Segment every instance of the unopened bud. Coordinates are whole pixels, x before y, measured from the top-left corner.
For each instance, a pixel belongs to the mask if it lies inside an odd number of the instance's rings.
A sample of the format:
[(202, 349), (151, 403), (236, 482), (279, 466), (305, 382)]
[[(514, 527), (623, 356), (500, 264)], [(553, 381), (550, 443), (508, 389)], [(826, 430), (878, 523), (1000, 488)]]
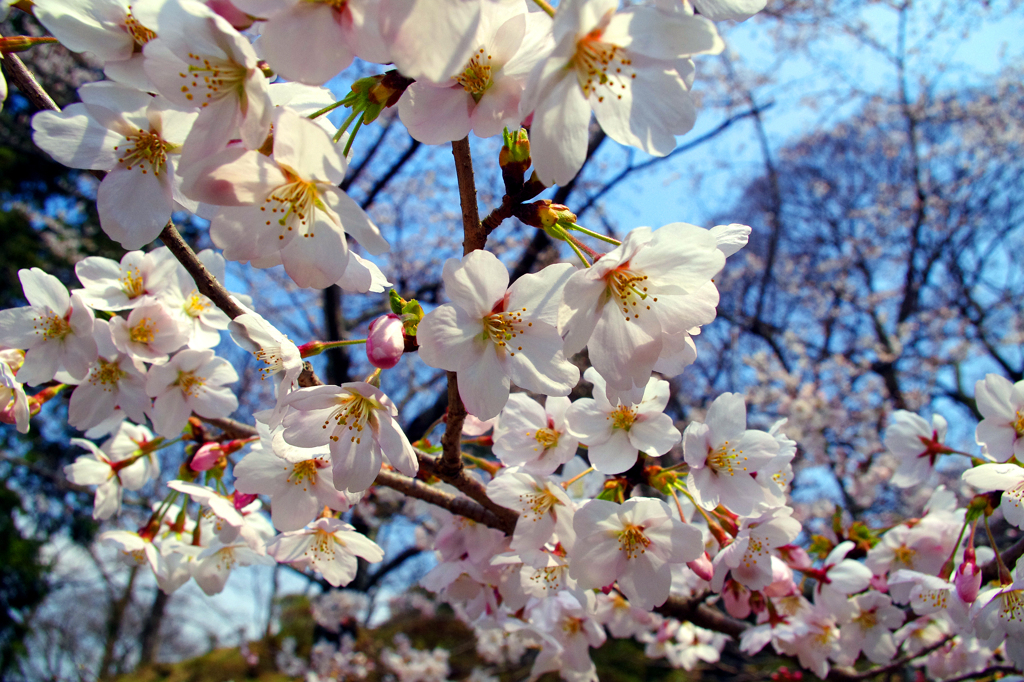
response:
[(511, 197), (518, 198), (524, 184), (525, 173), (531, 164), (530, 145), (526, 129), (519, 129), (511, 134), (506, 127), (503, 133), (504, 144), (499, 154), (499, 162), (507, 194)]
[(713, 566), (710, 558), (707, 552), (704, 552), (701, 557), (687, 563), (688, 568), (701, 579), (710, 582), (712, 579), (714, 572)]
[(12, 36), (10, 37), (0, 37), (0, 54), (4, 54), (25, 51), (35, 45), (42, 44), (55, 43), (59, 42), (56, 38), (47, 36), (43, 37), (25, 36)]
[(549, 200), (540, 200), (535, 202), (517, 207), (514, 211), (514, 215), (525, 224), (545, 230), (552, 238), (562, 241), (566, 239), (566, 231), (576, 223), (577, 216), (564, 205), (554, 203)]
[(982, 573), (975, 560), (972, 551), (970, 561), (965, 554), (965, 561), (958, 568), (954, 580), (957, 592), (961, 599), (966, 603), (973, 603), (976, 599), (978, 595), (982, 581)]
[(407, 87), (415, 81), (401, 75), (396, 69), (385, 73), (360, 79), (354, 82), (351, 87), (352, 92), (343, 99), (344, 105), (351, 108), (353, 112), (364, 112), (363, 123), (369, 123), (375, 120), (384, 109), (393, 106), (398, 102)]
[(402, 322), (402, 318), (392, 313), (388, 313), (370, 323), (370, 333), (366, 335), (366, 357), (374, 367), (382, 369), (390, 369), (396, 365), (405, 351), (405, 328)]

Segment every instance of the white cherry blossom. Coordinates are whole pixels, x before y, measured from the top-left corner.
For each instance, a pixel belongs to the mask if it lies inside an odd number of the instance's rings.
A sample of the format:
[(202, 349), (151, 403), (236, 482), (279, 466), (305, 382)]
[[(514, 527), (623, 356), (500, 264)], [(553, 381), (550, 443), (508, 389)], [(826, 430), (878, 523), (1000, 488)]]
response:
[(17, 370), (10, 365), (7, 359), (12, 353), (19, 353), (16, 367), (20, 367), (22, 359), (19, 351), (0, 350), (0, 415), (3, 415), (3, 421), (15, 424), (19, 433), (27, 433), (29, 429), (30, 409), (25, 391), (21, 383), (16, 380), (15, 375)]
[(292, 410), (283, 420), (283, 438), (289, 444), (299, 447), (329, 446), (333, 468), (334, 484), (340, 490), (355, 492), (366, 490), (373, 483), (385, 459), (392, 466), (408, 476), (414, 476), (419, 468), (416, 454), (397, 421), (397, 406), (378, 388), (363, 382), (352, 382), (337, 386), (320, 386), (300, 389), (290, 394), (286, 402)]
[(574, 505), (560, 486), (544, 477), (531, 474), (520, 467), (511, 467), (503, 470), (487, 484), (487, 496), (498, 504), (518, 512), (519, 516), (510, 547), (517, 551), (541, 549), (557, 531), (565, 549), (571, 549), (573, 539), (572, 522)]
[(119, 351), (137, 359), (154, 364), (162, 364), (166, 362), (170, 354), (185, 345), (189, 339), (188, 329), (157, 299), (151, 299), (140, 303), (131, 309), (127, 317), (115, 316), (109, 321), (109, 332), (115, 345)]
[(635, 146), (655, 156), (664, 156), (675, 148), (675, 136), (689, 131), (697, 115), (689, 91), (693, 70), (688, 56), (702, 53), (717, 54), (725, 47), (713, 24), (708, 19), (636, 5), (617, 12), (618, 0), (567, 0), (560, 3), (553, 24), (555, 48), (531, 73), (520, 107), (524, 117), (532, 112), (531, 143), (534, 165), (542, 181), (564, 184), (573, 178), (583, 164), (586, 155), (591, 109), (605, 132), (618, 143)]
[(687, 563), (701, 556), (704, 552), (703, 539), (700, 531), (674, 517), (668, 505), (654, 498), (633, 497), (620, 505), (603, 500), (591, 500), (577, 510), (573, 519), (577, 541), (570, 555), (570, 573), (583, 588), (602, 588), (615, 582), (629, 601), (639, 608), (653, 609), (668, 599), (671, 582), (671, 564)]
[(290, 563), (301, 569), (311, 567), (319, 572), (334, 587), (346, 585), (354, 579), (357, 568), (357, 556), (371, 563), (381, 562), (385, 553), (376, 543), (359, 533), (349, 524), (334, 518), (320, 518), (302, 530), (283, 533), (268, 544), (268, 551), (279, 563)]
[(427, 365), (458, 373), (459, 392), (468, 412), (481, 419), (489, 419), (497, 415), (508, 400), (511, 382), (527, 390), (548, 395), (568, 395), (579, 379), (579, 370), (567, 361), (562, 349), (562, 340), (555, 326), (561, 290), (574, 269), (568, 264), (551, 265), (536, 274), (526, 274), (510, 286), (508, 271), (498, 258), (488, 251), (476, 250), (459, 259), (447, 259), (443, 272), (445, 290), (452, 303), (440, 306), (426, 315), (418, 326), (419, 355)]
[(928, 479), (935, 467), (936, 458), (940, 455), (950, 453), (950, 449), (943, 445), (947, 428), (947, 421), (939, 415), (933, 415), (931, 425), (917, 414), (903, 410), (898, 410), (893, 414), (892, 423), (885, 432), (884, 441), (885, 445), (899, 460), (898, 468), (891, 480), (893, 484), (902, 488), (908, 488), (922, 484)]
[(19, 270), (19, 276), (28, 306), (0, 311), (0, 346), (26, 350), (24, 361), (16, 375), (17, 381), (24, 384), (37, 385), (52, 380), (60, 370), (65, 370), (74, 380), (82, 380), (87, 374), (91, 364), (97, 356), (97, 346), (93, 336), (94, 314), (77, 292), (70, 293), (57, 278), (37, 268)]
[(683, 456), (690, 468), (686, 478), (686, 487), (699, 505), (707, 509), (713, 509), (721, 503), (737, 514), (744, 516), (751, 514), (759, 503), (766, 500), (765, 490), (752, 475), (770, 463), (779, 454), (779, 443), (769, 434), (747, 428), (747, 408), (742, 395), (735, 393), (722, 393), (708, 408), (705, 424), (692, 421), (683, 433)]
[(107, 519), (120, 513), (122, 498), (122, 489), (139, 490), (148, 482), (152, 468), (145, 454), (113, 458), (89, 440), (74, 438), (70, 443), (89, 450), (90, 454), (79, 456), (74, 463), (64, 467), (64, 473), (72, 483), (80, 485), (97, 485), (94, 502), (93, 519)]
[(244, 540), (226, 543), (219, 539), (215, 539), (197, 558), (191, 570), (192, 576), (206, 595), (213, 595), (222, 592), (233, 568), (237, 566), (262, 565), (274, 565), (274, 558), (253, 550)]
[(96, 310), (115, 311), (133, 308), (148, 297), (158, 297), (172, 282), (177, 262), (165, 246), (150, 252), (132, 251), (124, 255), (119, 262), (97, 256), (90, 256), (79, 261), (75, 266), (75, 273), (84, 288), (80, 293), (84, 301)]
[(564, 416), (571, 403), (567, 397), (555, 396), (547, 397), (543, 407), (524, 393), (512, 393), (499, 416), (494, 433), (493, 453), (507, 466), (522, 465), (526, 471), (539, 475), (551, 475), (560, 466), (572, 460), (578, 447), (579, 440), (568, 433)]
[(1002, 491), (1000, 508), (1006, 521), (1019, 528), (1024, 528), (1024, 507), (1022, 503), (1024, 499), (1024, 468), (1016, 464), (1008, 463), (1004, 464), (983, 464), (964, 471), (962, 475), (963, 481), (980, 491)]
[[(182, 264), (177, 264), (170, 283), (164, 289), (160, 298), (169, 309), (174, 313), (189, 332), (188, 347), (197, 349), (212, 348), (220, 342), (220, 330), (227, 329), (231, 319), (205, 295), (200, 293), (195, 281)], [(195, 255), (206, 269), (220, 282), (224, 282), (226, 271), (224, 257), (212, 249), (204, 249)], [(234, 298), (244, 306), (251, 302), (250, 297), (235, 293)]]
[(155, 399), (149, 415), (156, 432), (165, 437), (176, 437), (186, 425), (192, 412), (204, 417), (212, 418), (229, 416), (237, 407), (238, 401), (235, 395), (224, 385), (238, 380), (238, 375), (232, 366), (225, 360), (216, 356), (212, 350), (184, 349), (175, 354), (167, 364), (152, 367), (149, 372), (146, 386), (147, 394)]
[(997, 374), (987, 374), (984, 380), (976, 382), (975, 395), (979, 411), (984, 418), (976, 428), (976, 441), (983, 446), (989, 456), (999, 462), (1004, 462), (1013, 457), (1024, 460), (1024, 380), (1011, 384), (1009, 380)]
[(588, 446), (588, 455), (591, 465), (599, 472), (610, 475), (624, 472), (636, 463), (639, 451), (651, 457), (661, 457), (680, 441), (680, 433), (664, 410), (669, 400), (669, 382), (652, 377), (648, 381), (641, 400), (637, 403), (609, 402), (603, 377), (592, 367), (585, 370), (584, 379), (594, 384), (593, 399), (581, 399), (572, 404), (565, 413), (566, 429), (571, 435)]
[(177, 202), (190, 209), (197, 206), (178, 192), (176, 169), (182, 145), (195, 119), (195, 114), (179, 109), (165, 98), (155, 98), (144, 92), (112, 82), (84, 84), (78, 91), (83, 103), (69, 105), (61, 112), (42, 111), (33, 117), (33, 141), (58, 161), (68, 167), (108, 171), (97, 191), (97, 206), (103, 231), (127, 249), (138, 249), (156, 239), (170, 218)]
[(433, 0), (427, 3), (410, 0), (381, 0), (379, 8), (380, 32), (391, 58), (401, 73), (410, 78), (442, 82), (458, 74), (477, 47), (474, 39), (482, 12), (482, 0)]
[(110, 324), (104, 320), (95, 320), (94, 333), (98, 349), (98, 356), (89, 373), (71, 394), (68, 409), (68, 421), (70, 425), (83, 430), (96, 426), (111, 416), (119, 407), (133, 422), (143, 422), (147, 411), (151, 406), (151, 401), (145, 392), (146, 374), (145, 366), (133, 356), (118, 349), (111, 333)]

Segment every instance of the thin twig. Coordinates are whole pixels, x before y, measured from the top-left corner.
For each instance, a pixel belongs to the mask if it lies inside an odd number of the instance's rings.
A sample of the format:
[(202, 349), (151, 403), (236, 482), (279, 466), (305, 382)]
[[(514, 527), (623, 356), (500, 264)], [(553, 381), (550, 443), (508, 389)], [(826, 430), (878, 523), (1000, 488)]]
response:
[(38, 109), (42, 110), (47, 109), (60, 112), (60, 108), (38, 83), (19, 58), (14, 53), (0, 54), (0, 61), (8, 75), (11, 82), (15, 84), (25, 97)]
[(468, 498), (457, 496), (427, 484), (417, 479), (410, 478), (388, 471), (380, 471), (374, 483), (391, 488), (408, 496), (420, 499), (445, 509), (453, 513), (504, 532), (509, 532), (506, 523), (492, 512)]
[(486, 232), (480, 221), (477, 203), (477, 197), (469, 142), (467, 137), (460, 140), (452, 142), (452, 150), (458, 182), (464, 229), (464, 254), (485, 247), (486, 239)]
[(446, 428), (441, 440), (442, 446), (442, 455), (438, 467), (439, 472), (445, 477), (455, 477), (462, 470), (461, 439), (461, 433), (467, 412), (459, 394), (457, 373), (449, 371), (447, 375), (448, 406)]

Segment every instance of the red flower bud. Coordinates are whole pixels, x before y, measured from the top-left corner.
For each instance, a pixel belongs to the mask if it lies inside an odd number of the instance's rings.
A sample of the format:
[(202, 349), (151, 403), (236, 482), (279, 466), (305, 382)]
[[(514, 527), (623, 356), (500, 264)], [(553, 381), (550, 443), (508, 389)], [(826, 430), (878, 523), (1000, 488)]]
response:
[(366, 347), (367, 357), (372, 365), (381, 369), (390, 369), (396, 365), (404, 352), (405, 347), (403, 322), (400, 317), (394, 314), (388, 314), (375, 320), (370, 324)]

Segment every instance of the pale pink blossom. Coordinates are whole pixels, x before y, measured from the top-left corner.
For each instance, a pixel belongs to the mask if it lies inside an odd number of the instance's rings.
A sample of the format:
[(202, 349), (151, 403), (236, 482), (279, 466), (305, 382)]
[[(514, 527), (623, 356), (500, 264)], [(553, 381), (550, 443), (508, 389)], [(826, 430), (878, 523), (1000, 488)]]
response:
[[(15, 424), (19, 433), (27, 433), (29, 429), (30, 410), (26, 394), (22, 385), (15, 378), (16, 369), (9, 364), (6, 357), (13, 351), (0, 351), (0, 421)], [(20, 351), (17, 360), (19, 367), (21, 363)]]
[(801, 531), (801, 523), (792, 517), (793, 509), (786, 507), (768, 510), (755, 517), (742, 518), (739, 532), (734, 541), (719, 552), (714, 561), (716, 568), (715, 579), (712, 583), (712, 590), (720, 592), (725, 573), (729, 572), (732, 578), (752, 590), (761, 590), (767, 587), (774, 581), (772, 556), (772, 550), (794, 541)]
[(379, 22), (381, 35), (393, 62), (401, 73), (410, 78), (442, 82), (458, 74), (477, 46), (474, 40), (482, 11), (482, 0), (433, 0), (428, 3), (411, 0), (381, 0), (379, 7)]
[(302, 530), (283, 533), (275, 538), (267, 547), (268, 553), (281, 563), (290, 563), (301, 569), (310, 567), (316, 570), (334, 587), (346, 585), (354, 579), (357, 568), (357, 556), (371, 563), (381, 562), (385, 553), (376, 543), (358, 532), (349, 524), (334, 518), (320, 518)]
[(559, 396), (547, 397), (543, 407), (524, 393), (512, 393), (499, 416), (494, 434), (493, 453), (507, 466), (522, 465), (526, 471), (539, 475), (549, 475), (574, 457), (579, 443), (578, 439), (568, 433), (565, 415), (571, 403), (567, 397)]
[(852, 599), (856, 612), (850, 621), (840, 626), (842, 649), (836, 660), (841, 664), (852, 665), (862, 651), (869, 660), (877, 665), (889, 663), (896, 656), (897, 648), (891, 632), (902, 626), (905, 618), (903, 611), (894, 606), (890, 597), (877, 591), (870, 591)]
[(680, 433), (664, 410), (669, 400), (669, 385), (666, 381), (652, 377), (647, 383), (642, 399), (637, 403), (609, 402), (603, 378), (594, 368), (588, 368), (583, 377), (594, 385), (593, 399), (582, 399), (573, 403), (565, 413), (566, 428), (569, 434), (588, 446), (588, 457), (592, 466), (602, 473), (610, 475), (624, 472), (635, 464), (639, 451), (651, 457), (661, 457), (680, 441)]
[[(160, 299), (173, 312), (188, 331), (188, 347), (195, 349), (214, 348), (221, 340), (220, 331), (228, 328), (230, 319), (210, 298), (199, 292), (195, 281), (182, 265), (176, 264), (174, 275), (168, 286), (162, 291)], [(226, 265), (224, 257), (212, 249), (205, 249), (196, 254), (197, 258), (217, 281), (223, 283), (226, 276)], [(250, 297), (234, 293), (235, 300), (244, 306), (251, 304)]]
[(145, 392), (146, 378), (146, 367), (133, 356), (118, 349), (111, 333), (111, 324), (104, 320), (95, 320), (94, 333), (98, 349), (98, 356), (89, 373), (71, 394), (68, 409), (68, 423), (82, 431), (96, 426), (111, 416), (119, 407), (133, 422), (143, 422), (152, 402)]
[(150, 536), (143, 536), (135, 532), (120, 530), (114, 530), (101, 533), (98, 537), (98, 541), (113, 544), (119, 548), (123, 560), (130, 565), (140, 566), (148, 564), (155, 575), (159, 578), (165, 575), (167, 568), (164, 558)]
[(697, 503), (706, 509), (713, 509), (721, 503), (740, 516), (751, 514), (759, 503), (766, 501), (766, 491), (752, 475), (764, 468), (779, 454), (779, 444), (768, 432), (746, 429), (746, 407), (742, 394), (726, 393), (715, 399), (707, 413), (705, 423), (693, 422), (684, 430), (683, 439), (684, 458), (690, 468), (686, 487)]
[(497, 415), (508, 400), (511, 382), (527, 390), (548, 395), (568, 395), (579, 379), (579, 370), (565, 358), (556, 324), (561, 289), (573, 271), (570, 264), (552, 265), (535, 274), (524, 275), (510, 286), (508, 271), (498, 258), (488, 251), (476, 250), (459, 259), (447, 259), (443, 273), (446, 293), (452, 302), (439, 307), (427, 314), (419, 324), (417, 336), (420, 358), (430, 366), (457, 372), (459, 393), (468, 411), (481, 419), (488, 419)]
[(157, 238), (175, 210), (176, 202), (195, 209), (195, 204), (179, 193), (176, 169), (182, 145), (195, 119), (195, 114), (179, 109), (169, 100), (111, 82), (85, 84), (78, 90), (83, 103), (69, 105), (61, 112), (42, 111), (33, 117), (33, 141), (59, 162), (68, 167), (108, 171), (97, 191), (97, 205), (101, 226), (106, 234), (127, 249), (139, 249)]
[(97, 346), (93, 336), (94, 314), (77, 292), (69, 294), (64, 285), (55, 277), (38, 268), (19, 270), (19, 278), (29, 305), (0, 311), (0, 346), (26, 350), (24, 361), (16, 375), (17, 381), (24, 384), (37, 385), (52, 380), (59, 370), (66, 370), (74, 380), (84, 379), (97, 355)]
[(695, 528), (674, 517), (668, 505), (654, 498), (633, 497), (620, 505), (604, 500), (591, 500), (575, 512), (574, 523), (577, 541), (570, 555), (570, 573), (583, 588), (601, 588), (615, 583), (630, 602), (639, 608), (651, 609), (668, 599), (671, 582), (671, 564), (685, 563), (699, 557), (704, 551), (702, 534)]
[(1019, 381), (1013, 384), (1006, 378), (995, 374), (987, 374), (984, 380), (976, 382), (975, 395), (979, 411), (984, 418), (976, 428), (976, 439), (978, 444), (983, 446), (990, 457), (999, 462), (1004, 462), (1013, 457), (1024, 460), (1024, 381)]
[(274, 565), (274, 559), (260, 552), (255, 551), (243, 540), (226, 543), (217, 538), (196, 558), (191, 570), (192, 576), (206, 595), (213, 595), (222, 592), (232, 570), (237, 566), (262, 565)]
[(134, 251), (125, 254), (119, 262), (97, 256), (86, 257), (75, 264), (75, 273), (84, 288), (80, 293), (84, 301), (96, 310), (115, 311), (133, 308), (148, 297), (155, 297), (161, 294), (165, 288), (173, 284), (177, 261), (165, 246), (150, 252)]
[(329, 446), (333, 468), (334, 484), (340, 490), (356, 492), (368, 489), (378, 474), (385, 459), (392, 466), (408, 476), (415, 476), (418, 469), (418, 458), (396, 419), (398, 412), (393, 402), (379, 389), (365, 382), (352, 382), (337, 386), (320, 386), (300, 389), (289, 395), (287, 403), (292, 410), (284, 419), (283, 439), (293, 446), (308, 447)]
[(171, 353), (183, 347), (190, 340), (188, 331), (162, 302), (154, 298), (134, 306), (126, 317), (114, 316), (109, 322), (109, 331), (117, 350), (131, 357), (154, 364), (164, 364)]
[(225, 360), (216, 356), (212, 350), (184, 349), (175, 354), (167, 364), (151, 367), (147, 379), (146, 390), (148, 395), (155, 398), (154, 404), (149, 413), (155, 432), (166, 437), (176, 437), (186, 425), (192, 412), (204, 417), (212, 418), (227, 417), (238, 407), (237, 397), (224, 385), (238, 380), (238, 375), (232, 366)]
[(487, 484), (487, 496), (498, 504), (513, 510), (519, 514), (511, 544), (512, 550), (521, 551), (541, 548), (550, 541), (557, 529), (564, 548), (570, 549), (574, 538), (572, 529), (574, 505), (560, 486), (544, 477), (531, 474), (520, 467), (511, 467), (503, 470)]
[(916, 414), (903, 410), (898, 410), (893, 415), (892, 422), (885, 432), (884, 441), (885, 445), (898, 459), (899, 465), (891, 480), (894, 485), (904, 488), (920, 485), (926, 481), (934, 469), (937, 457), (952, 451), (943, 444), (947, 428), (947, 421), (939, 415), (933, 415), (931, 425)]
[(1019, 528), (1024, 528), (1024, 473), (1024, 468), (1016, 464), (1008, 463), (1004, 464), (983, 464), (967, 470), (962, 475), (963, 481), (981, 492), (994, 491), (1002, 491), (1001, 500), (999, 507), (1006, 521)]
[(73, 438), (70, 443), (91, 451), (90, 454), (79, 456), (74, 463), (64, 467), (64, 472), (69, 481), (78, 485), (97, 485), (94, 502), (93, 519), (107, 519), (120, 513), (122, 498), (122, 489), (139, 490), (148, 482), (152, 468), (145, 455), (137, 456), (130, 455), (116, 460), (90, 441), (83, 439)]
[(405, 349), (404, 326), (400, 317), (392, 313), (375, 319), (369, 326), (366, 344), (366, 350), (367, 358), (373, 366), (382, 369), (390, 369), (397, 365), (403, 354)]

